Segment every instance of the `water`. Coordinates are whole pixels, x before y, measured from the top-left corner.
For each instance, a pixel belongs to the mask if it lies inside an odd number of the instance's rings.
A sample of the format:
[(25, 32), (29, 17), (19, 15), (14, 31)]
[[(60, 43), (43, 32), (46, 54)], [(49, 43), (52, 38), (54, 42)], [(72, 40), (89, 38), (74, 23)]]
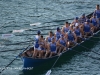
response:
[[(15, 35), (22, 35), (20, 36), (16, 36), (5, 39), (4, 40), (1, 36), (5, 33), (5, 34), (12, 33), (12, 32), (13, 30), (26, 29), (32, 28), (35, 29), (38, 27), (43, 26), (50, 26), (51, 24), (51, 27), (46, 27), (52, 29), (58, 26), (52, 26), (55, 25), (63, 25), (66, 20), (68, 19), (71, 19), (77, 16), (79, 17), (82, 13), (85, 13), (86, 15), (94, 11), (95, 7), (96, 4), (100, 4), (100, 1), (98, 0), (60, 0), (0, 0), (0, 38), (0, 50), (8, 50), (13, 49), (15, 50), (19, 48), (23, 48), (28, 46), (27, 42), (22, 45), (18, 44), (14, 45), (7, 45), (7, 46), (4, 44), (13, 44), (18, 42), (22, 42), (26, 41), (31, 40), (33, 39), (34, 35), (23, 35), (26, 34), (32, 34), (36, 32), (37, 31), (25, 31), (21, 33), (13, 33)], [(52, 73), (51, 75), (72, 75), (99, 75), (100, 73), (100, 64), (99, 66), (100, 61), (95, 60), (88, 57), (84, 57), (84, 56), (80, 54), (81, 55), (75, 55), (69, 62), (69, 63), (65, 60), (66, 63), (63, 63), (62, 65), (55, 67), (52, 69)], [(6, 52), (0, 53), (0, 67), (2, 68), (5, 66), (15, 58), (20, 52), (21, 51), (15, 51), (13, 52)], [(8, 69), (4, 71), (3, 70), (2, 75), (23, 75), (23, 74), (22, 70), (14, 70)], [(9, 67), (22, 67), (23, 65), (22, 61), (19, 58), (12, 63)], [(84, 52), (85, 54), (89, 54), (92, 56), (99, 57), (98, 55), (93, 53), (94, 52), (88, 51), (90, 52)], [(100, 52), (98, 48), (100, 47), (99, 43), (95, 45), (92, 50), (96, 50), (96, 51)], [(34, 23), (42, 23), (39, 25), (35, 26), (31, 26), (29, 25)], [(44, 30), (44, 27), (40, 29), (43, 31), (41, 32), (47, 34), (45, 33), (49, 32), (48, 30)], [(70, 23), (73, 20), (69, 20)], [(43, 75), (45, 74), (41, 74), (39, 75)], [(65, 21), (61, 21), (64, 20), (65, 20)], [(48, 23), (45, 23), (46, 22)]]

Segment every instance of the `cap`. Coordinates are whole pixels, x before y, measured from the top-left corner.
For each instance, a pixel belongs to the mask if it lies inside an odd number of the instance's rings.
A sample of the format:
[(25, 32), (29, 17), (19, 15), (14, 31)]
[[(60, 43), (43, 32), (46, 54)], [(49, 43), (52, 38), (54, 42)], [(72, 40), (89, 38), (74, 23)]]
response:
[(75, 26), (76, 27), (80, 24), (76, 23)]
[(76, 17), (75, 20), (78, 20), (78, 17)]
[(62, 33), (60, 36), (61, 38), (65, 36), (63, 35)]
[(39, 30), (38, 29), (37, 34), (41, 34), (41, 31)]
[(88, 20), (87, 18), (86, 22), (90, 22), (89, 18)]
[(57, 31), (60, 30), (59, 26), (58, 28), (57, 26)]
[(83, 16), (85, 16), (84, 12), (82, 15)]

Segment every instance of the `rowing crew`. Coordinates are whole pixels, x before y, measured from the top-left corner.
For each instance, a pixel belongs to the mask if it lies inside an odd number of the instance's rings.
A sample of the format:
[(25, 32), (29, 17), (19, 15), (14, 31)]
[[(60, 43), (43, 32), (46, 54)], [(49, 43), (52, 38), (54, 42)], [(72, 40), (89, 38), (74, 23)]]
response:
[(55, 34), (51, 31), (50, 30), (49, 35), (45, 40), (43, 36), (42, 36), (40, 31), (38, 31), (36, 36), (35, 37), (34, 51), (30, 52), (27, 53), (32, 56), (34, 58), (45, 58), (49, 56), (50, 57), (56, 54), (60, 54), (62, 52), (68, 50), (66, 49), (77, 44), (78, 43), (79, 43), (83, 40), (89, 36), (93, 35), (94, 32), (97, 31), (100, 26), (100, 12), (99, 5), (97, 5), (96, 8), (95, 12), (94, 12), (92, 17), (89, 20), (85, 15), (84, 13), (80, 18), (76, 17), (72, 23), (70, 25), (67, 21), (65, 24), (62, 28), (61, 30), (58, 26), (56, 31)]

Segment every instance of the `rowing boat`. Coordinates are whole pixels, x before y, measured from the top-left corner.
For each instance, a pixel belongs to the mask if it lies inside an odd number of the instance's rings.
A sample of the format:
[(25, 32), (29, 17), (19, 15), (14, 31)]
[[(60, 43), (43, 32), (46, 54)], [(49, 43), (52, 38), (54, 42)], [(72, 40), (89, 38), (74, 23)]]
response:
[[(23, 63), (24, 65), (23, 64), (24, 70), (30, 69), (33, 69), (37, 67), (45, 64), (46, 63), (53, 61), (53, 62), (60, 56), (56, 55), (49, 58), (41, 59), (38, 59), (40, 58), (35, 59), (31, 57), (23, 57)], [(98, 31), (93, 34), (93, 36), (91, 36), (80, 43), (74, 46), (68, 50), (64, 51), (61, 56), (66, 55), (67, 57), (67, 53), (74, 50), (74, 48), (78, 47), (78, 45), (82, 44), (89, 40), (93, 37), (97, 35), (100, 31), (99, 29)], [(89, 19), (92, 15), (92, 13), (87, 16)]]

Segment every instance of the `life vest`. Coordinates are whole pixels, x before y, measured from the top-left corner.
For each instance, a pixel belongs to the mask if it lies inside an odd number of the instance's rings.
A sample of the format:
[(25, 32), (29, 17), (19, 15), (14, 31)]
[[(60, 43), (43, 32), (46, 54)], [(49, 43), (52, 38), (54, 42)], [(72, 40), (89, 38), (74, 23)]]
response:
[(66, 46), (66, 41), (63, 39), (64, 40), (60, 39), (59, 41), (61, 45)]
[(97, 26), (97, 22), (96, 18), (92, 18), (91, 21), (94, 26)]
[(76, 35), (76, 36), (80, 36), (81, 32), (80, 34), (80, 29), (78, 28), (79, 29), (75, 29), (75, 31), (74, 31)]
[(68, 41), (74, 41), (74, 37), (73, 33), (68, 33)]
[(91, 29), (90, 24), (86, 24), (85, 22), (84, 27), (84, 31), (86, 32), (90, 32), (90, 27)]
[(51, 41), (50, 46), (50, 48), (51, 52), (57, 51), (56, 50), (56, 43), (52, 43)]

